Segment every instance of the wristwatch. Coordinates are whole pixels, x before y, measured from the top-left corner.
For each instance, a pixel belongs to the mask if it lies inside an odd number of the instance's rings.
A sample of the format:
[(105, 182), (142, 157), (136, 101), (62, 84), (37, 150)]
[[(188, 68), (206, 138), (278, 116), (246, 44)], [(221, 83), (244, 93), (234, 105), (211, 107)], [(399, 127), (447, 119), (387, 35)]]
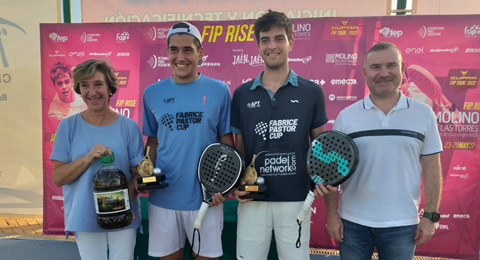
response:
[(440, 213), (436, 211), (434, 212), (425, 212), (423, 213), (423, 217), (426, 218), (430, 219), (431, 221), (435, 223), (439, 221), (440, 219)]

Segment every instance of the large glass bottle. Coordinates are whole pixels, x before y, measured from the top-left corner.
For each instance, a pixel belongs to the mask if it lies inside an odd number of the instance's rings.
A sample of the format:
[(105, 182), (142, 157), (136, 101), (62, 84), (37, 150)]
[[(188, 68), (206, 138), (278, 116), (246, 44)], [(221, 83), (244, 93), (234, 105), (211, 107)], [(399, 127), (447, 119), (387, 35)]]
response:
[(110, 156), (104, 156), (99, 160), (102, 165), (95, 175), (93, 181), (94, 200), (97, 216), (97, 222), (103, 229), (112, 229), (125, 227), (130, 224), (133, 218), (133, 214), (131, 210), (129, 196), (127, 179), (124, 173), (113, 165), (114, 159), (114, 155)]

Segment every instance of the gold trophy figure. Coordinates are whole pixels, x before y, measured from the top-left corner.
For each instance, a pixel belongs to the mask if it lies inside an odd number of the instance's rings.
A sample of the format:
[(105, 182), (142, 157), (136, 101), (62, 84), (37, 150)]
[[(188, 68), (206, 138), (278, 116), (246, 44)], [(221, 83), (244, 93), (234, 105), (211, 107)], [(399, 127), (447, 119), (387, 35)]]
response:
[(250, 165), (245, 169), (243, 180), (245, 181), (245, 185), (240, 185), (238, 190), (251, 192), (245, 196), (241, 196), (242, 199), (252, 198), (255, 199), (264, 199), (267, 195), (267, 186), (263, 177), (258, 176), (257, 172), (255, 168), (255, 162), (256, 156), (257, 155), (253, 154), (252, 160)]
[(143, 160), (139, 163), (138, 167), (138, 171), (141, 177), (137, 178), (137, 184), (145, 184), (138, 187), (139, 191), (155, 189), (164, 188), (169, 184), (161, 182), (165, 180), (165, 175), (161, 173), (161, 168), (155, 168), (149, 156), (150, 147), (147, 146), (146, 152)]

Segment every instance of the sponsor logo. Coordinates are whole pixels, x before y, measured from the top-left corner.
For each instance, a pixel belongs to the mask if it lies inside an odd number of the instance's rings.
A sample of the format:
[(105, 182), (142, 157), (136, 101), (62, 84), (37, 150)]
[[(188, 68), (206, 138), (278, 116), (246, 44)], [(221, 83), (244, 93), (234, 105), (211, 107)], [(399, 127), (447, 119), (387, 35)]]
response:
[(130, 55), (130, 53), (128, 52), (117, 52), (117, 55), (115, 56), (120, 57), (129, 57)]
[(112, 52), (110, 51), (106, 52), (92, 52), (88, 54), (89, 56), (96, 57), (107, 57), (111, 56)]
[(91, 42), (98, 42), (98, 38), (102, 35), (99, 33), (89, 33), (83, 32), (79, 38), (82, 43)]
[(312, 27), (310, 23), (307, 23), (303, 24), (294, 24), (293, 27), (293, 35), (295, 39), (295, 40), (299, 40), (310, 39), (311, 35), (311, 27)]
[(267, 123), (262, 121), (262, 122), (257, 123), (254, 130), (256, 134), (260, 136), (264, 140), (271, 139), (269, 140), (275, 139), (279, 139), (286, 133), (291, 132), (295, 132), (298, 124), (298, 119), (279, 119), (277, 120), (271, 120)]
[(309, 63), (312, 59), (312, 57), (310, 56), (306, 56), (308, 57), (300, 58), (288, 58), (288, 61), (291, 62), (300, 62), (304, 64), (305, 64)]
[(480, 25), (474, 25), (470, 26), (466, 26), (464, 30), (464, 32), (465, 36), (470, 37), (480, 37)]
[(470, 215), (468, 214), (453, 214), (453, 218), (456, 219), (469, 219), (470, 217)]
[(323, 86), (326, 82), (322, 79), (321, 80), (317, 79), (311, 79), (309, 80), (319, 85)]
[(441, 36), (442, 35), (442, 31), (446, 30), (445, 29), (443, 26), (429, 27), (422, 25), (417, 31), (418, 35), (422, 38), (429, 37)]
[(116, 36), (116, 41), (119, 42), (123, 42), (123, 43), (129, 40), (130, 34), (127, 32), (123, 32), (121, 33), (117, 33)]
[(201, 65), (199, 66), (206, 67), (220, 67), (221, 65), (221, 63), (219, 62), (207, 62), (208, 56), (209, 55), (204, 55), (206, 56), (203, 56)]
[(63, 36), (58, 34), (54, 32), (53, 32), (49, 34), (49, 38), (54, 42), (63, 42), (63, 43), (67, 41), (68, 39), (68, 37), (67, 36)]
[(326, 56), (325, 62), (328, 63), (333, 63), (336, 65), (356, 65), (357, 63), (358, 54), (356, 53), (327, 53)]
[(331, 82), (330, 80), (331, 85), (355, 85), (357, 84), (357, 80), (355, 79), (331, 79)]
[(72, 57), (84, 57), (85, 55), (85, 51), (71, 51), (70, 53), (69, 51), (69, 56)]
[(342, 20), (341, 23), (341, 25), (332, 25), (330, 28), (331, 32), (330, 33), (331, 35), (340, 36), (355, 36), (358, 34), (359, 26), (357, 25), (349, 25), (349, 21), (347, 20)]
[(299, 100), (290, 100), (291, 103), (299, 103)]
[(160, 56), (152, 55), (147, 61), (148, 65), (153, 69), (157, 68), (158, 67), (169, 67), (170, 65), (168, 57)]
[(49, 57), (64, 57), (67, 56), (63, 53), (59, 53), (61, 52), (59, 50), (55, 50), (53, 54), (49, 54)]
[(260, 175), (265, 176), (277, 176), (296, 175), (296, 157), (295, 153), (291, 152), (292, 153), (269, 153), (265, 154), (263, 161), (263, 166), (259, 166), (259, 171)]
[(466, 48), (465, 53), (480, 53), (480, 48)]
[(332, 101), (353, 101), (357, 100), (357, 96), (339, 96), (332, 94), (329, 95), (329, 100)]
[(439, 49), (441, 48), (434, 49), (430, 49), (429, 52), (432, 53), (442, 53), (446, 52), (451, 53), (456, 53), (459, 49), (459, 47), (455, 47), (451, 48), (445, 48)]
[(424, 53), (424, 47), (420, 47), (416, 48), (417, 47), (414, 47), (410, 48), (406, 48), (405, 51), (406, 54), (420, 54)]
[(251, 109), (252, 108), (257, 108), (261, 107), (260, 102), (261, 101), (254, 101), (249, 103), (248, 102), (247, 107)]
[(162, 125), (166, 126), (171, 131), (178, 130), (176, 131), (181, 131), (186, 130), (191, 126), (197, 124), (201, 124), (203, 117), (203, 112), (178, 112), (174, 115), (173, 115), (169, 113), (164, 114), (161, 118), (161, 121)]
[(379, 30), (379, 32), (380, 34), (387, 38), (398, 38), (402, 36), (403, 35), (403, 31), (401, 30), (395, 30), (388, 27), (384, 27)]
[(168, 104), (175, 103), (175, 99), (173, 96), (172, 98), (168, 98), (163, 100), (163, 104), (164, 103)]
[(167, 37), (168, 32), (169, 28), (158, 28), (154, 26), (150, 26), (152, 27), (149, 27), (146, 33), (146, 34), (150, 40), (154, 41), (158, 39), (166, 39)]

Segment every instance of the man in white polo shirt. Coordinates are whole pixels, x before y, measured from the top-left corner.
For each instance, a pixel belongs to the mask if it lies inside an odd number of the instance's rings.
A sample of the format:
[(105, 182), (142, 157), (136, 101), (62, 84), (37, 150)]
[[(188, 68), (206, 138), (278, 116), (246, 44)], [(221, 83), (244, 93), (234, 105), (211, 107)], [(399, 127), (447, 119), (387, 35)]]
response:
[[(437, 212), (439, 206), (441, 191), (441, 174), (440, 155), (442, 145), (433, 111), (429, 106), (405, 96), (399, 90), (405, 65), (399, 47), (387, 42), (378, 42), (367, 52), (363, 69), (364, 77), (370, 92), (366, 97), (341, 111), (336, 119), (333, 129), (349, 134), (358, 146), (360, 158), (357, 169), (341, 187), (340, 203), (337, 211), (337, 193), (326, 194), (327, 229), (331, 237), (338, 241), (341, 259), (355, 260), (370, 259), (376, 246), (380, 259), (412, 260), (414, 254), (415, 246), (427, 242), (435, 232), (435, 225), (441, 215)], [(418, 213), (422, 172), (425, 201), (425, 212), (419, 222)]]

